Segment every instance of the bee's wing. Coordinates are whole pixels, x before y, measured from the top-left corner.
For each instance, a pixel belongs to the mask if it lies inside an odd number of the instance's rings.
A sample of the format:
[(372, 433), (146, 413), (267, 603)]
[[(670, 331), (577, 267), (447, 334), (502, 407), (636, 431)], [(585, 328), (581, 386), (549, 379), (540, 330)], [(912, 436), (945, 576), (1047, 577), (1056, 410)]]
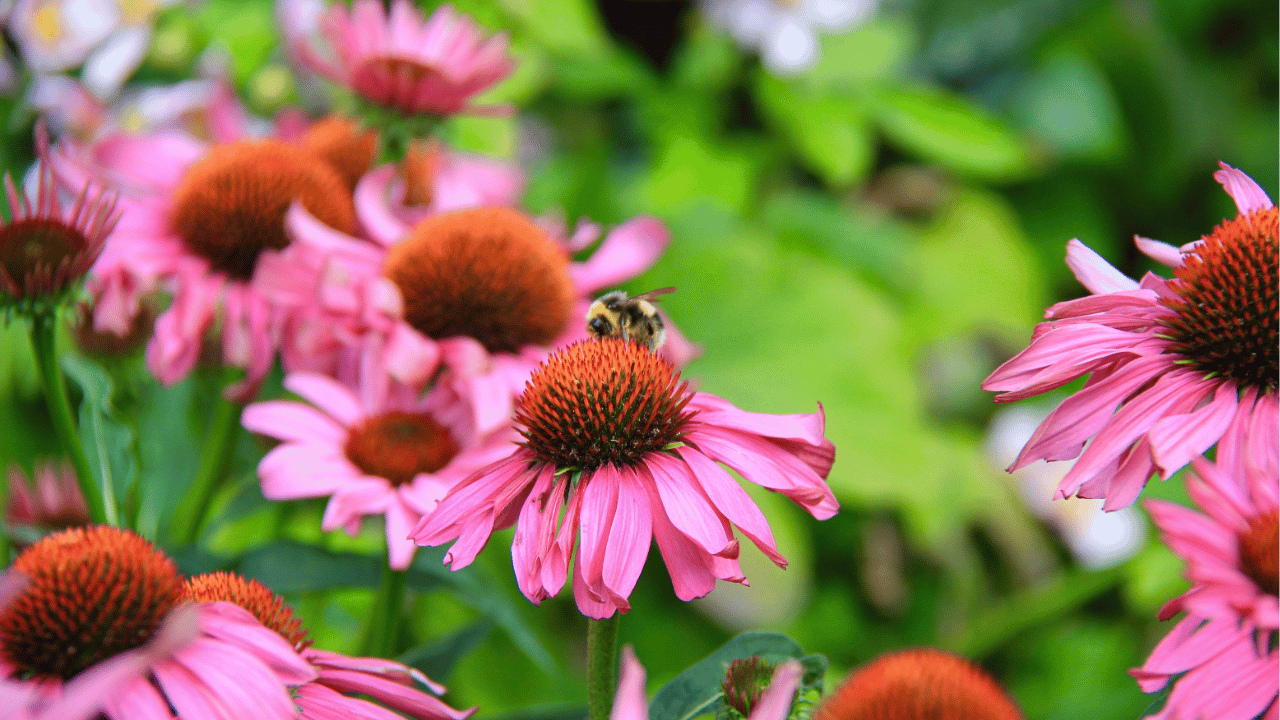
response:
[(656, 302), (658, 297), (675, 292), (677, 288), (675, 287), (667, 287), (649, 291), (636, 295), (632, 299), (652, 301), (652, 302)]

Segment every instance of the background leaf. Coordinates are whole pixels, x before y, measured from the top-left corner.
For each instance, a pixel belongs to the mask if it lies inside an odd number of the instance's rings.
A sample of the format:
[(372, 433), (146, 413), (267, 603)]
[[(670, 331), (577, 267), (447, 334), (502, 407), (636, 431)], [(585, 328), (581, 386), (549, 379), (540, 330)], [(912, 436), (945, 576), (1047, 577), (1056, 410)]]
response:
[(137, 462), (133, 447), (134, 435), (132, 428), (117, 419), (113, 403), (114, 385), (109, 375), (101, 366), (73, 353), (67, 353), (61, 356), (61, 366), (66, 376), (79, 387), (83, 395), (79, 413), (79, 433), (89, 465), (94, 473), (94, 481), (102, 488), (109, 518), (125, 499), (137, 478)]
[(735, 660), (758, 656), (772, 662), (806, 658), (806, 677), (813, 675), (820, 678), (825, 672), (824, 662), (815, 657), (807, 659), (803, 650), (794, 640), (780, 633), (748, 632), (737, 636), (709, 656), (691, 666), (659, 690), (649, 704), (650, 720), (689, 720), (700, 715), (713, 713), (723, 693), (721, 686), (728, 664)]

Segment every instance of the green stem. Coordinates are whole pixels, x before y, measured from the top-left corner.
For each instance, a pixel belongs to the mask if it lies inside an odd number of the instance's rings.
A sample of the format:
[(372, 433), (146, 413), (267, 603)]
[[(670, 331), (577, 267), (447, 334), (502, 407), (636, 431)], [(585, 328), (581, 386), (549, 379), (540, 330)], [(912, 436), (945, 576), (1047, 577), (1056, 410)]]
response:
[(177, 546), (188, 545), (196, 541), (216, 488), (228, 474), (234, 453), (236, 432), (239, 426), (242, 407), (223, 398), (220, 387), (214, 416), (207, 427), (205, 444), (198, 472), (177, 510), (172, 527), (172, 540)]
[(405, 583), (407, 571), (396, 571), (384, 565), (381, 582), (377, 591), (362, 645), (362, 653), (368, 656), (388, 658), (395, 654), (400, 624), (403, 613)]
[(990, 609), (970, 619), (964, 630), (953, 636), (941, 639), (940, 646), (969, 658), (983, 658), (1019, 634), (1055, 618), (1091, 600), (1121, 582), (1129, 571), (1124, 564), (1096, 572), (1076, 571), (1065, 573), (1042, 585), (1024, 589), (1008, 597)]
[(587, 657), (588, 706), (590, 720), (608, 720), (612, 709), (617, 683), (617, 640), (620, 614), (615, 613), (612, 617), (601, 620), (588, 619)]
[(57, 316), (55, 312), (35, 313), (31, 318), (31, 340), (45, 391), (44, 396), (53, 424), (56, 436), (69, 457), (76, 474), (78, 484), (88, 506), (92, 521), (96, 524), (119, 524), (114, 503), (108, 506), (102, 489), (98, 486), (77, 431), (75, 418), (59, 364), (59, 356), (57, 350)]

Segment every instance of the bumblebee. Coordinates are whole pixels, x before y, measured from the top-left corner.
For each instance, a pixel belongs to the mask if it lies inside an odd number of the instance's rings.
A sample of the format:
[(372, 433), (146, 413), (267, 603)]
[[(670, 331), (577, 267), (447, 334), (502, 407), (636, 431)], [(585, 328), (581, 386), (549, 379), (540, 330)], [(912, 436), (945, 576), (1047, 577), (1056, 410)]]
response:
[(586, 316), (587, 331), (594, 338), (614, 337), (638, 343), (656, 352), (665, 343), (665, 329), (663, 321), (654, 303), (658, 297), (675, 291), (674, 286), (646, 292), (630, 298), (625, 291), (618, 290), (607, 293), (595, 301), (590, 307)]

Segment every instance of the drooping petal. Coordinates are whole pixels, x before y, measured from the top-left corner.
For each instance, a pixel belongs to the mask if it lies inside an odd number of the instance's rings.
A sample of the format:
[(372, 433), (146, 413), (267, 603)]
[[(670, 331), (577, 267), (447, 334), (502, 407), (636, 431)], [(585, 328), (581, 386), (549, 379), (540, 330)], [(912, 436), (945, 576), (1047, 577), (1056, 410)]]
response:
[(1220, 161), (1219, 165), (1220, 169), (1214, 173), (1214, 179), (1220, 183), (1235, 202), (1240, 213), (1245, 214), (1259, 210), (1271, 208), (1274, 204), (1259, 185), (1243, 172)]

